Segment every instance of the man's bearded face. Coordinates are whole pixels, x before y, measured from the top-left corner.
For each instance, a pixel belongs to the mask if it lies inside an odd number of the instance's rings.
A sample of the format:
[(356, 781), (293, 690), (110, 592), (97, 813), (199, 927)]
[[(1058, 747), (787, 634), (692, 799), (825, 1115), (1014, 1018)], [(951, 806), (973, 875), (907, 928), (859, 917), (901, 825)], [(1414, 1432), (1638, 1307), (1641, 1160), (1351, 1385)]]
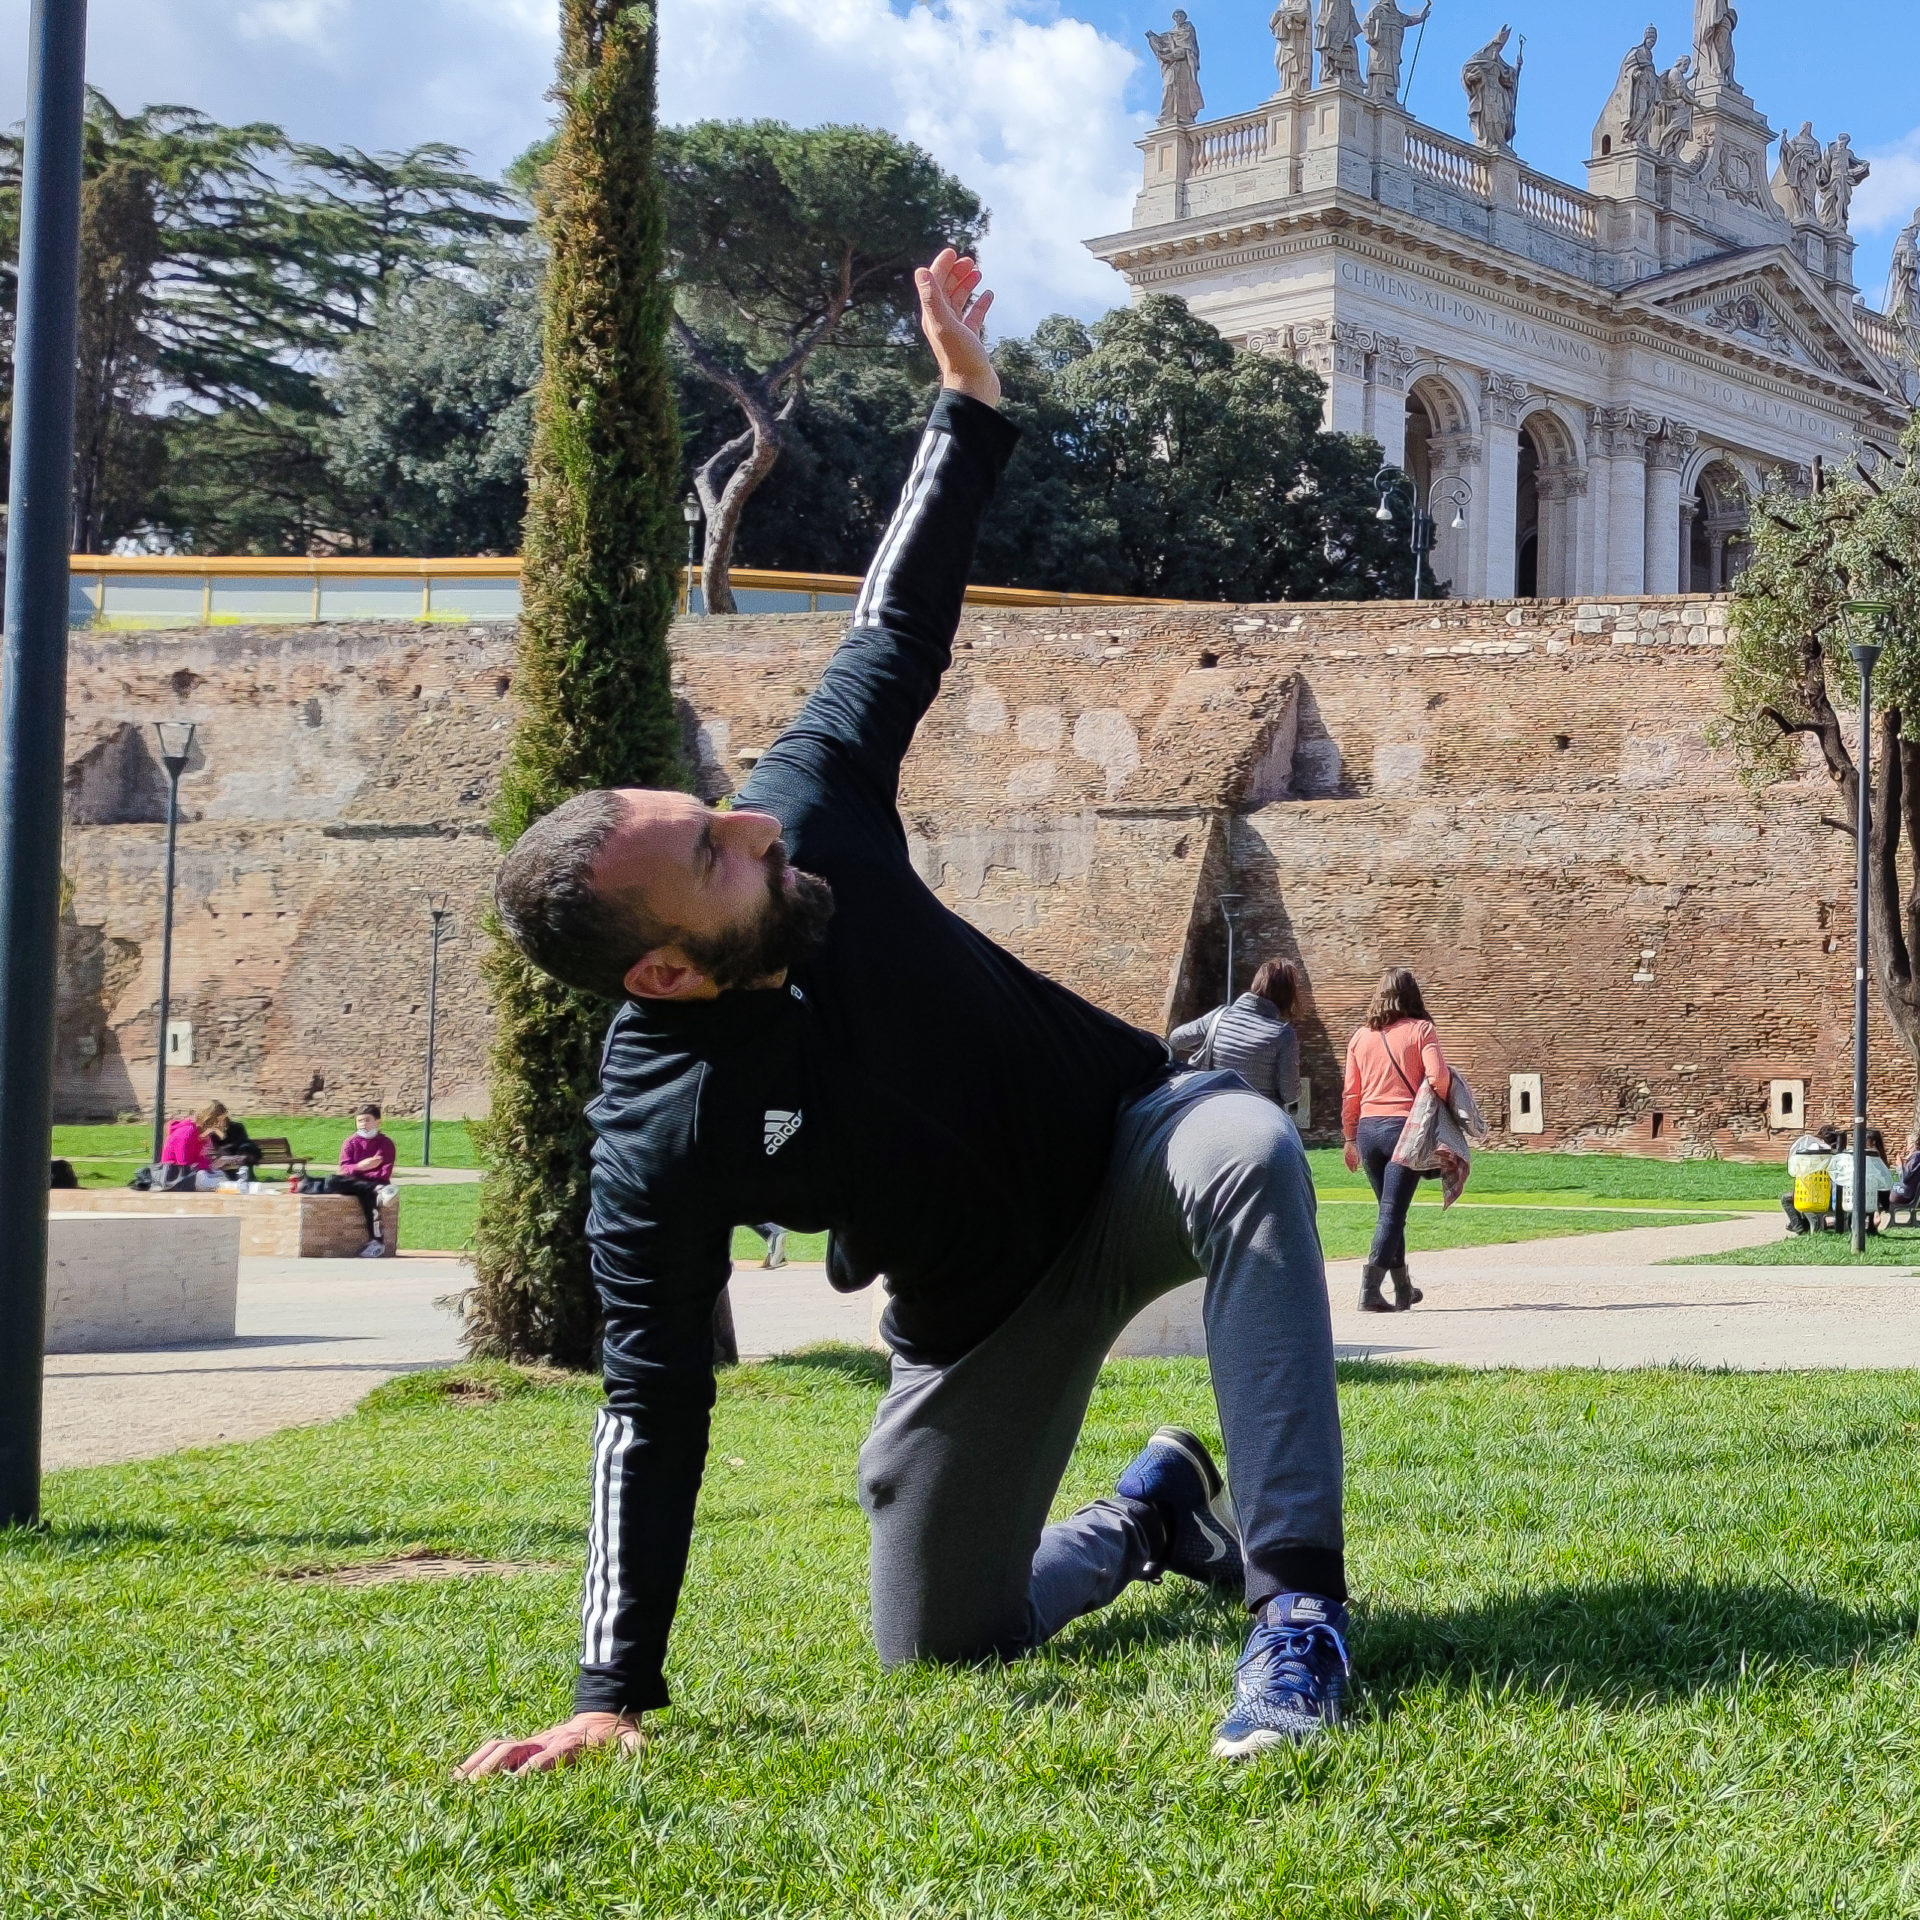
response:
[(681, 934), (677, 942), (689, 959), (722, 990), (743, 989), (802, 963), (820, 946), (835, 908), (831, 887), (824, 879), (791, 866), (783, 843), (776, 841), (763, 858), (767, 874), (767, 892), (747, 919), (712, 936)]

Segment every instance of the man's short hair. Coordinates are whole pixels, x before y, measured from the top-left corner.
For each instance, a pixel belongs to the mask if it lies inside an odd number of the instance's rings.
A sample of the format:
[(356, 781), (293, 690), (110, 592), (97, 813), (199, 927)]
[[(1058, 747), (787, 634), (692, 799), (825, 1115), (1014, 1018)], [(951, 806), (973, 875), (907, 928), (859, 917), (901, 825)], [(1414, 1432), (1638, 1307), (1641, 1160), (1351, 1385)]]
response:
[(355, 1115), (356, 1119), (363, 1117), (371, 1117), (377, 1120), (382, 1119), (382, 1109), (378, 1103), (368, 1102), (357, 1107)]
[(496, 880), (495, 901), (502, 927), (517, 948), (539, 968), (565, 985), (610, 999), (624, 998), (626, 972), (652, 948), (671, 942), (671, 932), (658, 926), (632, 898), (601, 895), (593, 887), (592, 872), (605, 843), (626, 818), (626, 807), (617, 791), (595, 790), (573, 797), (529, 826), (503, 861)]

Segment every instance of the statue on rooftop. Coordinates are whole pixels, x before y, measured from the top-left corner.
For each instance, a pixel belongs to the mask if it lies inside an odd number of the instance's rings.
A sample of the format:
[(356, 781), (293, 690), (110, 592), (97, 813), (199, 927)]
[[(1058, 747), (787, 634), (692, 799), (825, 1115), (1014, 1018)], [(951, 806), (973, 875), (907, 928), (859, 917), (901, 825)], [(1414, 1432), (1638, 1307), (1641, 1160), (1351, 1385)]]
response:
[(1174, 9), (1172, 28), (1163, 34), (1148, 29), (1145, 36), (1161, 68), (1163, 90), (1158, 125), (1188, 125), (1197, 120), (1204, 106), (1198, 78), (1200, 61), (1197, 33), (1184, 9)]
[(1739, 15), (1729, 0), (1694, 0), (1694, 51), (1697, 81), (1709, 91), (1734, 84), (1735, 56), (1733, 38)]
[(1646, 141), (1659, 98), (1660, 80), (1652, 53), (1658, 39), (1658, 28), (1650, 24), (1642, 40), (1631, 49), (1623, 60), (1615, 88), (1601, 119), (1600, 135), (1611, 135), (1616, 145), (1636, 146)]
[(1497, 36), (1470, 59), (1462, 69), (1462, 82), (1468, 97), (1468, 118), (1477, 144), (1500, 152), (1510, 149), (1517, 124), (1517, 94), (1524, 57), (1525, 36), (1521, 36), (1519, 58), (1511, 63), (1503, 57), (1512, 29), (1504, 24)]
[(1894, 246), (1885, 307), (1886, 317), (1896, 325), (1910, 332), (1920, 328), (1920, 208), (1897, 238)]
[(1693, 132), (1694, 115), (1699, 103), (1691, 84), (1692, 56), (1684, 56), (1659, 78), (1655, 107), (1650, 128), (1650, 137), (1661, 158), (1670, 162), (1677, 159)]
[(1800, 223), (1815, 223), (1818, 219), (1819, 178), (1824, 159), (1824, 152), (1808, 120), (1797, 135), (1783, 135), (1773, 181), (1774, 198), (1791, 220)]
[(1314, 35), (1315, 49), (1319, 56), (1321, 85), (1341, 84), (1360, 85), (1360, 74), (1358, 50), (1359, 24), (1352, 0), (1320, 0)]
[(1871, 173), (1871, 165), (1854, 154), (1848, 134), (1842, 133), (1826, 150), (1819, 172), (1819, 222), (1831, 231), (1843, 232), (1849, 227), (1852, 193)]
[(1269, 25), (1275, 39), (1275, 61), (1281, 95), (1296, 96), (1310, 91), (1312, 84), (1312, 35), (1313, 21), (1311, 0), (1282, 0), (1271, 15)]
[(1373, 99), (1397, 102), (1400, 93), (1404, 36), (1409, 29), (1425, 24), (1432, 11), (1431, 0), (1417, 13), (1403, 13), (1395, 0), (1374, 0), (1361, 28), (1368, 50), (1367, 91)]

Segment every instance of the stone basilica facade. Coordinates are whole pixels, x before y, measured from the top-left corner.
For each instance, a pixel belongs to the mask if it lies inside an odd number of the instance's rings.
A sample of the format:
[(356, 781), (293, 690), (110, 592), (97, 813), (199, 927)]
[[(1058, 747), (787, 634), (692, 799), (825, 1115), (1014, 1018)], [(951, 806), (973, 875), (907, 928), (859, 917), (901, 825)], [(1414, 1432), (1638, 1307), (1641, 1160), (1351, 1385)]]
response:
[(1779, 138), (1734, 76), (1736, 16), (1727, 0), (1696, 0), (1690, 54), (1661, 71), (1654, 31), (1628, 53), (1594, 132), (1585, 191), (1531, 171), (1512, 147), (1523, 72), (1503, 33), (1462, 72), (1475, 139), (1467, 143), (1416, 122), (1398, 105), (1405, 34), (1425, 17), (1377, 0), (1362, 22), (1350, 0), (1280, 0), (1272, 19), (1281, 89), (1255, 112), (1202, 121), (1197, 40), (1183, 13), (1151, 41), (1166, 81), (1161, 122), (1141, 144), (1145, 171), (1131, 230), (1087, 243), (1140, 293), (1175, 293), (1237, 345), (1298, 360), (1326, 379), (1328, 426), (1371, 436), (1438, 509), (1433, 574), (1462, 598), (1714, 591), (1738, 570), (1750, 501), (1773, 474), (1796, 486), (1892, 448), (1912, 397), (1920, 220), (1900, 238), (1886, 315), (1865, 304), (1853, 284), (1852, 191), (1867, 172), (1844, 136), (1824, 146), (1809, 128)]

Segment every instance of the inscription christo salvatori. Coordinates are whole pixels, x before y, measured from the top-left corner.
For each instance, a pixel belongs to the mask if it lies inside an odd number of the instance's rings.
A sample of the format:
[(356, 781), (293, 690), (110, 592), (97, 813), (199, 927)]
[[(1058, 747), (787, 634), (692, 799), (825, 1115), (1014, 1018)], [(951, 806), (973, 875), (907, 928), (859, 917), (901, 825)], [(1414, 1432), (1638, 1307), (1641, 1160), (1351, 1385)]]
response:
[(1831, 444), (1845, 438), (1841, 423), (1793, 403), (1672, 362), (1656, 361), (1649, 368), (1652, 380), (1660, 386)]
[(1541, 352), (1570, 363), (1599, 364), (1603, 352), (1592, 343), (1410, 277), (1346, 260), (1339, 265), (1342, 282), (1358, 290), (1473, 329), (1491, 339)]

